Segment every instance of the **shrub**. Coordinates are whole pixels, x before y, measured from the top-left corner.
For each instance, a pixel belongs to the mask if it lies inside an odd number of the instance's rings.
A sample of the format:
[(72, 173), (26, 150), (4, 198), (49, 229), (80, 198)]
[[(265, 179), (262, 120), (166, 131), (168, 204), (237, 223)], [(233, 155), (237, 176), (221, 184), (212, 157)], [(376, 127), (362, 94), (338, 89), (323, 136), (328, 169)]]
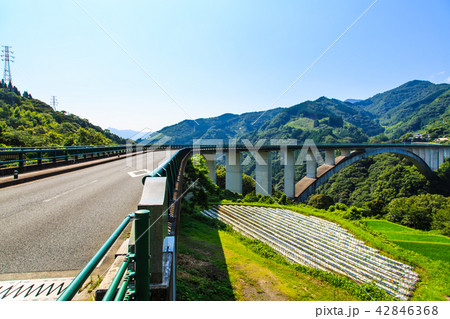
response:
[(365, 217), (377, 216), (382, 215), (385, 213), (385, 206), (386, 206), (384, 201), (380, 199), (374, 199), (374, 200), (367, 202), (364, 205), (365, 210), (366, 208), (366, 212), (362, 214)]
[(328, 209), (332, 204), (333, 206), (334, 202), (332, 198), (326, 195), (322, 194), (316, 194), (311, 197), (308, 203), (308, 205), (312, 206), (319, 209)]

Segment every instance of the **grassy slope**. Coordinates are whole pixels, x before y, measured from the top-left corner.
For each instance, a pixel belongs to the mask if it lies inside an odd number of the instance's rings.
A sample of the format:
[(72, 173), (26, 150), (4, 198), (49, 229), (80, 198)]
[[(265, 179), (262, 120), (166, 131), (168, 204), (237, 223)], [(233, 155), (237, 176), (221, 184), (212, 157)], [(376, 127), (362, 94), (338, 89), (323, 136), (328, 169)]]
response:
[(334, 287), (326, 281), (297, 271), (292, 267), (275, 259), (265, 258), (251, 250), (247, 244), (239, 239), (239, 235), (225, 230), (220, 230), (189, 215), (183, 215), (181, 220), (178, 263), (177, 294), (179, 300), (354, 300), (351, 294), (343, 289)]
[[(406, 263), (415, 267), (415, 271), (418, 272), (421, 279), (411, 299), (412, 300), (447, 300), (450, 295), (450, 263), (439, 260), (434, 260), (414, 251), (401, 247), (384, 236), (380, 236), (380, 232), (374, 230), (366, 225), (364, 221), (351, 221), (343, 218), (342, 216), (300, 204), (300, 205), (283, 206), (283, 207), (303, 214), (316, 216), (339, 224), (353, 233), (357, 239), (363, 240), (366, 244), (375, 248), (380, 249), (380, 253), (395, 259)], [(281, 207), (277, 204), (273, 204), (249, 203), (244, 205), (249, 205), (271, 207)], [(243, 205), (242, 202), (236, 205)]]
[(429, 232), (421, 231), (395, 224), (388, 221), (376, 220), (365, 221), (369, 227), (385, 235), (389, 240), (406, 249), (414, 251), (431, 259), (438, 261), (442, 261), (450, 263), (450, 238), (440, 235), (429, 234)]

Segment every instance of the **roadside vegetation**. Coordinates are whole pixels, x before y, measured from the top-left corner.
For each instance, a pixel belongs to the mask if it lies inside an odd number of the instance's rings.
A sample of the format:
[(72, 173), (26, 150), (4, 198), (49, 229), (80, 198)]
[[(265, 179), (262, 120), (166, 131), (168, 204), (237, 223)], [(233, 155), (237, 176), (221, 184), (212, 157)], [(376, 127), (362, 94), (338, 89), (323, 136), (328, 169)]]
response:
[(267, 245), (257, 240), (250, 239), (235, 232), (228, 226), (216, 220), (209, 219), (196, 211), (187, 213), (183, 212), (180, 226), (181, 231), (179, 245), (177, 288), (177, 295), (180, 300), (393, 300), (390, 296), (372, 284), (360, 285), (342, 276), (303, 266), (289, 262)]
[[(384, 202), (373, 200), (360, 207), (334, 202), (333, 198), (323, 194), (316, 195), (310, 202), (315, 206), (291, 203), (281, 192), (276, 192), (273, 197), (256, 195), (252, 191), (244, 196), (224, 190), (216, 185), (206, 176), (207, 172), (203, 159), (199, 157), (189, 162), (186, 169), (185, 182), (185, 189), (195, 181), (195, 186), (191, 187), (193, 191), (189, 200), (184, 199), (181, 229), (182, 239), (181, 251), (203, 263), (209, 261), (208, 249), (221, 250), (223, 255), (221, 270), (226, 269), (229, 278), (228, 295), (233, 292), (234, 299), (254, 300), (258, 294), (247, 294), (241, 291), (247, 277), (251, 283), (253, 277), (246, 273), (239, 275), (238, 270), (241, 266), (234, 267), (232, 262), (243, 261), (249, 262), (246, 258), (254, 261), (257, 257), (243, 257), (250, 251), (263, 260), (266, 268), (273, 263), (272, 275), (278, 269), (295, 269), (296, 275), (292, 274), (298, 282), (300, 276), (311, 276), (316, 280), (322, 280), (336, 289), (344, 289), (336, 295), (338, 300), (356, 299), (365, 300), (364, 294), (359, 294), (355, 288), (358, 284), (335, 284), (343, 280), (351, 281), (345, 277), (290, 263), (283, 257), (261, 242), (249, 239), (232, 231), (228, 227), (217, 221), (209, 220), (197, 213), (212, 204), (249, 205), (268, 207), (282, 207), (303, 214), (316, 216), (340, 224), (368, 245), (380, 250), (382, 254), (413, 266), (419, 274), (420, 278), (411, 300), (447, 300), (450, 295), (450, 263), (449, 258), (450, 238), (443, 235), (447, 219), (448, 207), (447, 196), (425, 194), (408, 197), (410, 207), (417, 206), (419, 210), (433, 208), (434, 214), (428, 224), (434, 230), (418, 230), (388, 221), (386, 217), (389, 213)], [(199, 267), (194, 274), (185, 275), (180, 287), (185, 293), (186, 299), (202, 300), (204, 295), (214, 296), (213, 292), (198, 294), (200, 290), (193, 287), (200, 287), (194, 280), (214, 280), (204, 274), (202, 264), (191, 262)], [(316, 291), (322, 285), (313, 285), (314, 294), (303, 300), (335, 300), (329, 296)], [(416, 217), (419, 221), (422, 215), (405, 211), (404, 220), (410, 222)], [(374, 286), (371, 294), (382, 300), (390, 297), (381, 294)], [(216, 235), (215, 248), (210, 248), (211, 242), (206, 237), (215, 231)], [(285, 289), (280, 289), (288, 300), (295, 300), (295, 293), (290, 295)], [(192, 271), (181, 263), (181, 273)], [(236, 258), (231, 258), (231, 247), (235, 247), (234, 253)], [(441, 169), (439, 177), (449, 173)], [(397, 207), (393, 198), (391, 206)], [(259, 288), (262, 292), (269, 288)], [(277, 273), (276, 278), (283, 275)], [(304, 298), (301, 293), (298, 298)], [(331, 275), (333, 279), (325, 277)]]
[(421, 230), (433, 230), (450, 237), (450, 159), (447, 159), (436, 173), (433, 179), (428, 180), (410, 163), (406, 160), (393, 155), (382, 154), (362, 160), (344, 169), (333, 177), (325, 184), (318, 188), (318, 193), (310, 198), (309, 204), (317, 208), (346, 211), (350, 210), (353, 214), (348, 218), (357, 219), (371, 217), (381, 219), (385, 219), (401, 225)]

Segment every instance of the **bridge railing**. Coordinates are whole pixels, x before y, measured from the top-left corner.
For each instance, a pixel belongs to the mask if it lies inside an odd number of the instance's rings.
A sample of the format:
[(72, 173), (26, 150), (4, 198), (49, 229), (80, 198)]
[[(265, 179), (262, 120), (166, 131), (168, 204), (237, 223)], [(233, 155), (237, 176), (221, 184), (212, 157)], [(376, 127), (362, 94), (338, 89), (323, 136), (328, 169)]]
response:
[(74, 147), (63, 147), (11, 148), (4, 148), (0, 149), (0, 168), (2, 172), (1, 175), (11, 175), (14, 170), (18, 170), (19, 173), (64, 164), (100, 158), (107, 156), (124, 154), (127, 150), (126, 146), (122, 145), (116, 145), (114, 146), (96, 146)]
[(57, 301), (66, 301), (71, 300), (82, 287), (84, 283), (89, 277), (93, 271), (112, 246), (129, 223), (133, 219), (135, 214), (133, 213), (127, 216), (124, 220), (97, 252), (86, 265), (79, 273), (70, 284), (59, 297)]
[(118, 300), (175, 300), (176, 255), (177, 243), (177, 227), (179, 220), (180, 206), (178, 200), (180, 196), (183, 166), (191, 151), (188, 147), (179, 150), (163, 163), (160, 167), (143, 178), (144, 187), (141, 200), (138, 206), (138, 211), (129, 214), (60, 296), (57, 301), (69, 301), (76, 295), (101, 260), (130, 222), (132, 223), (128, 252), (115, 275), (102, 299), (103, 301)]
[[(151, 144), (144, 145), (136, 144), (118, 145), (80, 146), (58, 147), (20, 147), (0, 148), (0, 176), (4, 176), (13, 175), (16, 170), (20, 173), (74, 163), (96, 159), (128, 153), (135, 153), (141, 151), (146, 151), (150, 149), (163, 149), (170, 146), (160, 145), (156, 146)], [(185, 146), (177, 145), (171, 145), (170, 148), (175, 149), (183, 148)]]

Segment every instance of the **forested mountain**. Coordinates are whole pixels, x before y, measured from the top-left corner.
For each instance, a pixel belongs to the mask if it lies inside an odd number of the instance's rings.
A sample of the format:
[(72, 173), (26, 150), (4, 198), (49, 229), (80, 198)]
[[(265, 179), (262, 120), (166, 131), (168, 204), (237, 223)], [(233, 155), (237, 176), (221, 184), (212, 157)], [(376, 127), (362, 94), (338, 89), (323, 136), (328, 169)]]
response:
[(261, 118), (256, 122), (263, 123), (269, 120), (281, 111), (281, 107), (267, 111), (266, 113), (260, 112), (256, 112), (246, 113), (239, 115), (227, 113), (217, 117), (209, 118), (202, 118), (194, 120), (185, 120), (177, 124), (163, 128), (159, 132), (171, 137), (172, 137), (171, 144), (192, 144), (194, 139), (221, 139), (242, 138), (254, 133), (258, 129), (258, 125), (252, 125), (261, 115)]
[(55, 111), (47, 104), (39, 100), (35, 99), (26, 91), (21, 95), (18, 89), (14, 87), (7, 87), (2, 81), (0, 84), (0, 146), (60, 146), (93, 145), (125, 144), (125, 140), (110, 132), (92, 124), (87, 119), (83, 119), (73, 114), (68, 114), (64, 111)]
[(367, 142), (369, 137), (385, 131), (377, 122), (373, 121), (367, 112), (353, 108), (350, 103), (345, 103), (338, 100), (322, 97), (314, 101), (309, 101), (287, 108), (278, 108), (262, 112), (245, 113), (238, 115), (228, 113), (214, 118), (191, 120), (186, 120), (174, 125), (164, 128), (158, 132), (172, 137), (171, 143), (178, 144), (191, 144), (194, 139), (229, 139), (233, 138), (242, 139), (248, 139), (254, 141), (263, 138), (269, 139), (274, 138), (295, 138), (301, 141), (311, 138), (318, 142), (330, 143), (337, 142)]
[(314, 101), (307, 101), (291, 107), (283, 109), (275, 116), (271, 119), (263, 123), (253, 135), (247, 135), (243, 138), (255, 139), (264, 138), (295, 138), (300, 142), (310, 138), (319, 143), (353, 142), (358, 143), (367, 141), (369, 136), (375, 135), (384, 131), (380, 125), (371, 119), (367, 112), (356, 109), (349, 103), (345, 103), (335, 99), (329, 99), (324, 96)]
[(369, 138), (381, 134), (385, 134), (387, 139), (395, 139), (406, 138), (408, 133), (417, 133), (430, 134), (431, 138), (443, 137), (450, 133), (448, 128), (450, 119), (450, 84), (434, 84), (430, 82), (414, 80), (406, 83), (394, 89), (374, 96), (365, 100), (350, 99), (343, 102), (339, 100), (322, 97), (314, 101), (308, 101), (286, 108), (278, 108), (262, 112), (245, 113), (240, 115), (230, 114), (224, 114), (218, 117), (195, 120), (186, 120), (174, 125), (164, 128), (158, 132), (172, 137), (172, 144), (191, 144), (193, 139), (215, 139), (246, 138), (253, 141), (263, 138), (294, 138), (301, 142), (310, 137), (317, 143), (352, 142), (368, 142)]
[[(366, 100), (355, 103), (353, 105), (369, 113), (373, 119), (377, 119), (382, 126), (386, 128), (386, 133), (389, 137), (398, 138), (407, 133), (414, 132), (424, 129), (427, 125), (438, 120), (442, 121), (444, 116), (449, 116), (450, 112), (450, 84), (439, 84), (437, 85), (427, 81), (420, 81), (417, 80), (408, 82), (397, 88), (383, 93), (378, 94)], [(427, 131), (422, 133), (428, 133)]]

